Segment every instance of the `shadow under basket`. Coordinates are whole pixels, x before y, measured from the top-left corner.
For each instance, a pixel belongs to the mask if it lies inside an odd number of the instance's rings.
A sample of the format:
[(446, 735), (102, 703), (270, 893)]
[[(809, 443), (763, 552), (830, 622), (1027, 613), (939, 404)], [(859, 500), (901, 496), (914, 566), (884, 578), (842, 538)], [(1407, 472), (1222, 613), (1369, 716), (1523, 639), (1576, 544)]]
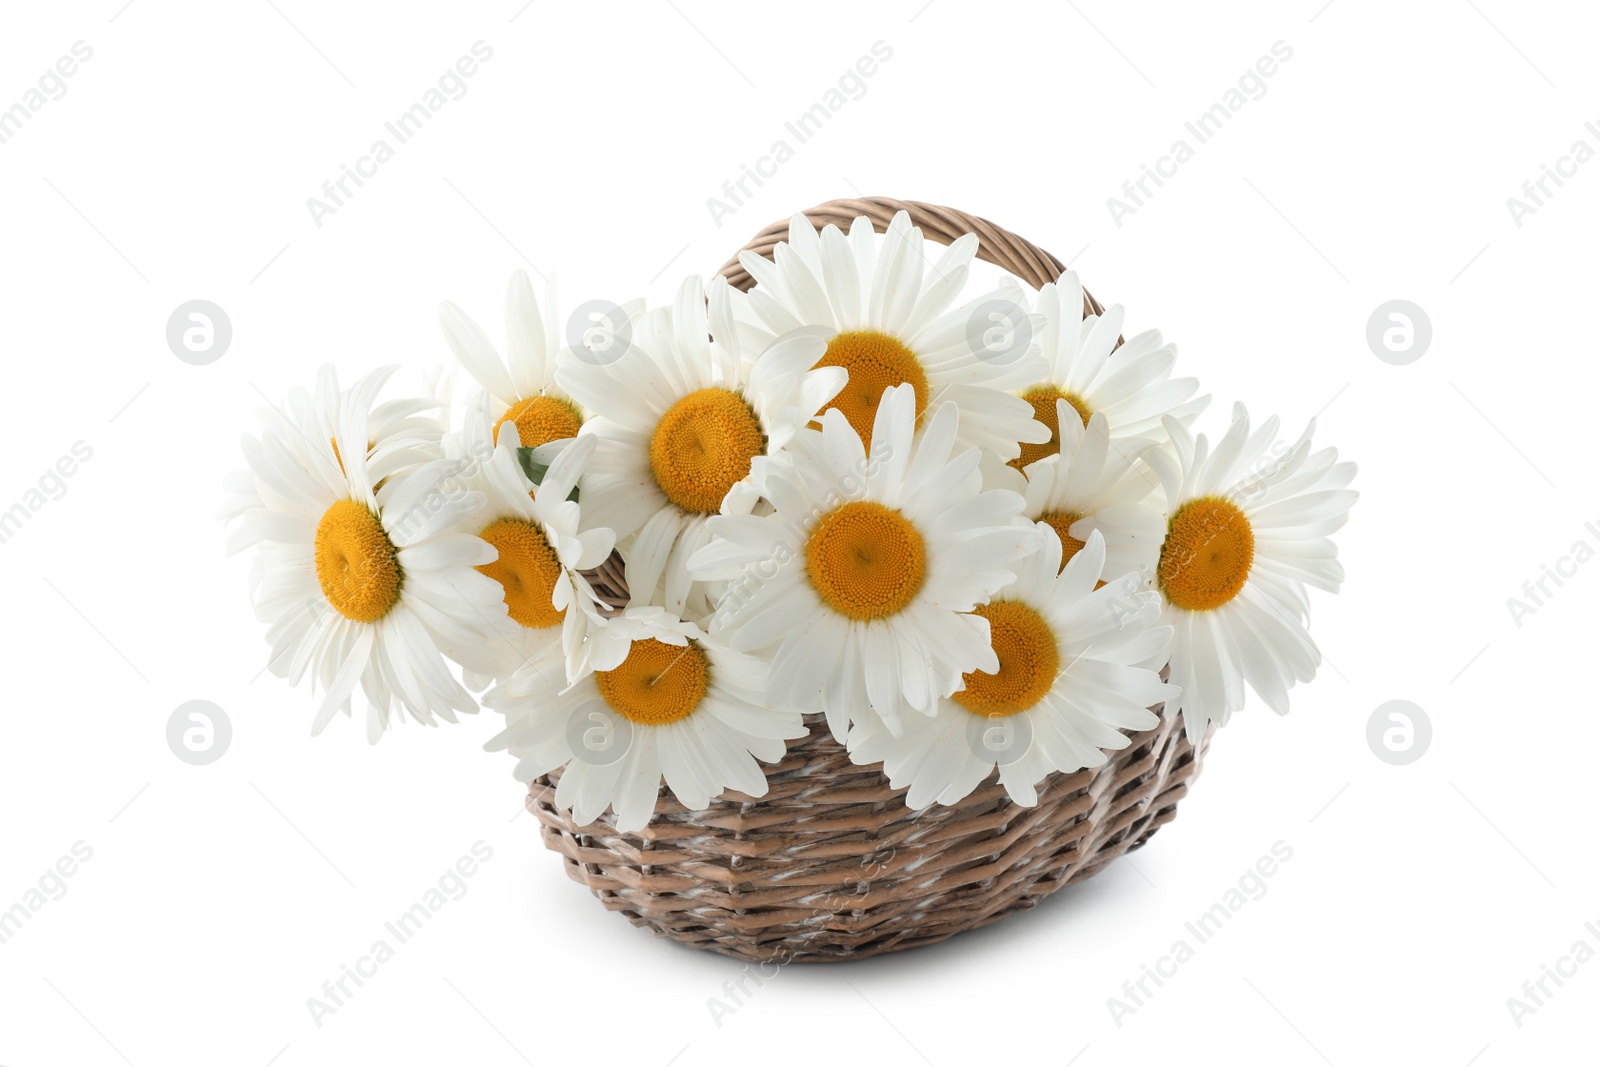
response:
[[(822, 962), (855, 959), (936, 943), (1032, 907), (1051, 893), (1098, 871), (1147, 840), (1175, 814), (1213, 734), (1191, 746), (1179, 717), (1165, 718), (1094, 768), (1049, 775), (1038, 787), (1038, 804), (1029, 808), (1011, 802), (995, 774), (957, 804), (910, 810), (877, 765), (856, 766), (818, 715), (806, 717), (810, 736), (791, 743), (782, 762), (766, 768), (768, 793), (759, 799), (729, 792), (701, 811), (687, 811), (663, 787), (652, 822), (642, 831), (619, 832), (610, 813), (582, 826), (553, 804), (560, 770), (530, 782), (526, 806), (540, 820), (543, 843), (564, 857), (567, 874), (590, 889), (601, 903), (660, 936), (745, 960)], [(1064, 268), (1055, 257), (983, 219), (944, 207), (879, 198), (832, 201), (804, 213), (818, 228), (866, 215), (881, 233), (897, 211), (906, 209), (927, 238), (946, 244), (968, 231), (980, 237), (978, 257), (1008, 270), (1035, 288), (1058, 277)], [(626, 602), (625, 580), (615, 556), (590, 577), (613, 610)], [(787, 221), (767, 227), (745, 247), (767, 257), (787, 233)], [(720, 272), (741, 289), (753, 284), (735, 257)], [(1086, 313), (1103, 310), (1086, 292)]]

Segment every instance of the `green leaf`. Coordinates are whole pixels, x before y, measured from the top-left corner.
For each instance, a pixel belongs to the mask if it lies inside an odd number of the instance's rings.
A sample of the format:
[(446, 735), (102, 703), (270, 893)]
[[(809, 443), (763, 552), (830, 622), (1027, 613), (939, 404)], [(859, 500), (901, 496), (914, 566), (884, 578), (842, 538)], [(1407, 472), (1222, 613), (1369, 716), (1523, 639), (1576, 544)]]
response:
[[(533, 484), (537, 485), (541, 484), (555, 458), (568, 442), (564, 440), (535, 447), (521, 447), (517, 449), (519, 462), (524, 473)], [(579, 500), (579, 490), (575, 485), (567, 499), (575, 502)]]
[(548, 470), (548, 464), (536, 462), (533, 455), (536, 449), (528, 447), (519, 447), (517, 451), (520, 464), (525, 475), (535, 484), (541, 484), (544, 477)]

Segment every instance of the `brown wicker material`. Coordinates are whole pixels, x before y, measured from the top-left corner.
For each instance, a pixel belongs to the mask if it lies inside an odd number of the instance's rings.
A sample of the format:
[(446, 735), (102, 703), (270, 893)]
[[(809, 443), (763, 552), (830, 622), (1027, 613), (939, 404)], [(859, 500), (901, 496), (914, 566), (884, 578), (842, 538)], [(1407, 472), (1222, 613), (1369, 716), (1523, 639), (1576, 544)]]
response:
[[(1033, 906), (1055, 890), (1093, 874), (1143, 842), (1174, 816), (1212, 736), (1191, 747), (1179, 718), (1163, 719), (1097, 768), (1049, 776), (1040, 786), (1035, 807), (1015, 805), (993, 775), (958, 804), (911, 811), (877, 766), (855, 766), (817, 714), (807, 718), (810, 736), (790, 744), (783, 761), (767, 770), (768, 793), (758, 800), (730, 791), (703, 811), (687, 811), (663, 787), (652, 822), (641, 832), (619, 832), (610, 813), (583, 827), (553, 805), (560, 770), (530, 782), (527, 807), (540, 820), (544, 844), (564, 857), (569, 876), (588, 887), (606, 907), (672, 940), (751, 961), (836, 961), (931, 944)], [(832, 201), (804, 213), (818, 228), (866, 214), (881, 233), (897, 210), (907, 210), (925, 235), (946, 244), (966, 231), (980, 235), (980, 256), (1036, 287), (1059, 276), (1063, 268), (1055, 257), (985, 220), (946, 208), (879, 198)], [(612, 606), (626, 602), (626, 583), (615, 558), (590, 574), (597, 591)], [(763, 229), (746, 247), (768, 256), (789, 227), (786, 220)], [(742, 289), (754, 283), (734, 258), (721, 272)], [(1086, 312), (1102, 310), (1085, 292)]]
[[(885, 232), (894, 215), (903, 209), (926, 237), (945, 245), (968, 232), (978, 235), (980, 242), (977, 258), (1003, 268), (1036, 289), (1059, 278), (1067, 267), (1052, 254), (980, 217), (957, 210), (919, 202), (877, 197), (838, 199), (804, 211), (805, 216), (820, 230), (830, 223), (847, 232), (855, 217), (866, 216), (879, 234)], [(753, 251), (771, 260), (776, 243), (788, 240), (789, 220), (784, 219), (767, 226), (748, 242), (742, 251)], [(755, 282), (739, 263), (737, 253), (718, 272), (737, 288), (747, 291)], [(1085, 290), (1085, 314), (1100, 314), (1105, 309)]]

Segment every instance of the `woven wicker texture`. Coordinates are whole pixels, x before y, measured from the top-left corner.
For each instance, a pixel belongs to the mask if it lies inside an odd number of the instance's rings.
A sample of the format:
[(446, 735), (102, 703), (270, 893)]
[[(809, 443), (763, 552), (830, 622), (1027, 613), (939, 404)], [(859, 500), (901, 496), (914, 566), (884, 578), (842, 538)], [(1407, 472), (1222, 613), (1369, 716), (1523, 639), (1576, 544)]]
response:
[[(1164, 719), (1096, 768), (1048, 776), (1033, 807), (1015, 805), (993, 775), (958, 804), (911, 811), (877, 766), (855, 766), (819, 716), (810, 716), (808, 738), (791, 743), (783, 761), (767, 770), (768, 793), (759, 800), (728, 792), (704, 811), (686, 811), (663, 787), (652, 823), (640, 832), (618, 832), (609, 813), (583, 827), (553, 805), (560, 770), (530, 782), (527, 808), (539, 819), (544, 843), (563, 856), (569, 876), (588, 887), (605, 906), (669, 939), (743, 959), (812, 962), (854, 959), (924, 945), (990, 924), (1104, 868), (1173, 818), (1211, 738), (1209, 730), (1197, 748), (1186, 739), (1181, 721)], [(943, 207), (881, 198), (830, 201), (804, 213), (813, 224), (845, 227), (864, 214), (881, 233), (900, 209), (929, 237), (946, 244), (967, 231), (980, 235), (980, 256), (1036, 287), (1059, 277), (1063, 267), (1054, 256), (981, 218)], [(599, 592), (612, 605), (626, 601), (624, 578), (614, 559), (590, 575)], [(746, 247), (767, 257), (789, 229), (787, 220), (765, 228)], [(734, 257), (720, 272), (741, 289), (754, 284)], [(1086, 292), (1086, 312), (1102, 310)]]

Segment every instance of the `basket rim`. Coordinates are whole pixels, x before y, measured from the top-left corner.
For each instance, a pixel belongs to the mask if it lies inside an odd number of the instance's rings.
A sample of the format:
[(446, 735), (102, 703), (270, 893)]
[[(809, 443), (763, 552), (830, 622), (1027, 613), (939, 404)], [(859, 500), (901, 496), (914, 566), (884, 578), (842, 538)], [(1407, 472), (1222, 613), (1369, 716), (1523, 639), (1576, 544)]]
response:
[[(1035, 289), (1058, 280), (1069, 268), (1058, 257), (1029, 240), (981, 216), (958, 209), (919, 201), (876, 196), (832, 199), (799, 212), (819, 231), (830, 224), (846, 231), (857, 216), (867, 218), (877, 233), (885, 233), (896, 214), (905, 210), (914, 226), (941, 245), (947, 245), (970, 232), (980, 240), (976, 257), (1010, 272)], [(784, 218), (762, 228), (718, 270), (718, 274), (739, 290), (749, 290), (756, 281), (741, 265), (740, 256), (749, 251), (772, 260), (777, 244), (787, 241), (791, 218)], [(1084, 315), (1103, 315), (1104, 306), (1084, 288)]]

